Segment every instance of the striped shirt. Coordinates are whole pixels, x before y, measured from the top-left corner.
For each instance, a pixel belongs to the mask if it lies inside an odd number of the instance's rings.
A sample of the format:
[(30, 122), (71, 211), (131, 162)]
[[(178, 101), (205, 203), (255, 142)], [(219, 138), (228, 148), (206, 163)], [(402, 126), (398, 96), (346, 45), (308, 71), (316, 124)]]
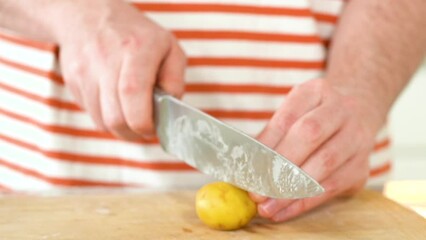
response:
[[(135, 7), (145, 12), (148, 17), (174, 34), (188, 57), (188, 65), (186, 75), (186, 91), (184, 101), (253, 136), (258, 134), (294, 85), (322, 76), (324, 72), (328, 44), (344, 5), (344, 0), (158, 0), (146, 1), (133, 1)], [(98, 131), (88, 114), (77, 106), (68, 90), (64, 85), (58, 69), (57, 46), (47, 43), (33, 41), (1, 29), (0, 34), (0, 190), (8, 191), (19, 190), (47, 190), (74, 187), (116, 187), (165, 188), (198, 187), (212, 179), (163, 151), (156, 140), (133, 142), (116, 139), (110, 134)], [(391, 169), (389, 139), (385, 128), (378, 134), (375, 148), (370, 158), (371, 167), (369, 185), (373, 186), (383, 183)]]

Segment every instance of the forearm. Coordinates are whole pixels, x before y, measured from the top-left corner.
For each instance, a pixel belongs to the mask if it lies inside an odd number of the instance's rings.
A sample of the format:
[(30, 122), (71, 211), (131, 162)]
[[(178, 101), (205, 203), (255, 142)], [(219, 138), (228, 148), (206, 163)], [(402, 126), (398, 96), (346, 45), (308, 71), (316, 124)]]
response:
[(426, 52), (426, 19), (423, 15), (426, 11), (426, 1), (422, 0), (401, 1), (397, 0), (352, 0), (348, 5), (343, 14), (332, 43), (326, 75), (326, 79), (343, 91), (362, 98), (367, 98), (375, 108), (382, 116), (386, 115), (393, 103), (421, 62)]
[(35, 39), (47, 41), (54, 41), (49, 23), (53, 21), (50, 10), (55, 1), (49, 0), (28, 1), (24, 0), (0, 0), (0, 27), (4, 28), (25, 36)]
[(39, 0), (35, 1), (21, 0), (0, 0), (0, 28), (4, 28), (33, 39), (57, 43), (62, 38), (70, 34), (74, 34), (75, 29), (82, 28), (81, 24), (85, 24), (105, 19), (111, 15), (111, 11), (116, 7), (116, 3), (123, 1), (121, 0), (59, 0)]

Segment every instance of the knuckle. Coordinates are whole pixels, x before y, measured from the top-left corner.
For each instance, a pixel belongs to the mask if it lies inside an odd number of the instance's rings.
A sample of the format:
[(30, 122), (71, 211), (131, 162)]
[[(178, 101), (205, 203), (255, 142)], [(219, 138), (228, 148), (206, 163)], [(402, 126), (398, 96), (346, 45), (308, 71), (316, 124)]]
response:
[(121, 46), (124, 48), (132, 50), (140, 49), (143, 44), (144, 43), (143, 38), (139, 37), (138, 35), (133, 33), (134, 34), (129, 34), (121, 39)]
[(304, 139), (309, 143), (315, 143), (321, 140), (323, 133), (323, 128), (321, 124), (318, 120), (311, 118), (305, 118), (307, 119), (303, 119), (300, 125), (299, 132), (300, 136)]
[(297, 118), (294, 114), (291, 113), (287, 114), (279, 114), (274, 122), (275, 122), (276, 129), (281, 133), (285, 133), (289, 128), (296, 120)]
[(111, 113), (106, 115), (105, 118), (105, 125), (107, 129), (115, 131), (119, 131), (124, 128), (126, 127), (126, 122), (124, 118), (120, 115), (118, 114), (114, 114), (112, 110)]
[(160, 28), (155, 27), (153, 28), (146, 29), (142, 32), (136, 32), (130, 33), (125, 36), (121, 38), (121, 46), (124, 51), (132, 53), (150, 50), (153, 49), (163, 49), (162, 51), (169, 49), (172, 43), (172, 37), (171, 33), (165, 30)]
[(327, 173), (331, 172), (336, 167), (337, 163), (337, 154), (331, 150), (324, 150), (320, 155), (319, 159), (323, 167), (323, 170)]
[(140, 88), (141, 81), (138, 81), (138, 80), (135, 76), (127, 75), (125, 80), (124, 78), (122, 82), (121, 80), (119, 86), (119, 91), (121, 94), (126, 96), (139, 94), (141, 91), (141, 86)]

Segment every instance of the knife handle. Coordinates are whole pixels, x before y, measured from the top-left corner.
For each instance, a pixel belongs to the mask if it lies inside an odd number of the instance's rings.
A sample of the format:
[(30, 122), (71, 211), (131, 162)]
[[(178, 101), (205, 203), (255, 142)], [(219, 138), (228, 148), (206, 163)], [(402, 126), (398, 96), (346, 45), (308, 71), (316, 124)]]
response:
[(154, 102), (154, 122), (157, 129), (158, 123), (159, 125), (160, 117), (161, 115), (165, 115), (166, 112), (167, 114), (167, 107), (163, 107), (163, 110), (161, 106), (162, 105), (161, 102), (165, 99), (169, 99), (173, 98), (172, 96), (161, 89), (157, 87), (155, 87), (154, 90), (154, 94), (153, 98)]

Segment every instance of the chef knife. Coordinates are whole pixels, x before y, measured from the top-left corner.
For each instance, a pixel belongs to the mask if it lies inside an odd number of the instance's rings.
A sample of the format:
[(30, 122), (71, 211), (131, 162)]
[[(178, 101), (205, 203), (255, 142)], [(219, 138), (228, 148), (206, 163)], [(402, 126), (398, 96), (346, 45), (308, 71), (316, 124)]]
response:
[(156, 129), (162, 148), (167, 152), (186, 162), (186, 163), (202, 172), (222, 181), (230, 183), (248, 191), (272, 198), (289, 198), (293, 199), (311, 197), (321, 194), (325, 191), (322, 186), (301, 169), (283, 156), (239, 130), (171, 96), (156, 88), (154, 95), (155, 119)]

